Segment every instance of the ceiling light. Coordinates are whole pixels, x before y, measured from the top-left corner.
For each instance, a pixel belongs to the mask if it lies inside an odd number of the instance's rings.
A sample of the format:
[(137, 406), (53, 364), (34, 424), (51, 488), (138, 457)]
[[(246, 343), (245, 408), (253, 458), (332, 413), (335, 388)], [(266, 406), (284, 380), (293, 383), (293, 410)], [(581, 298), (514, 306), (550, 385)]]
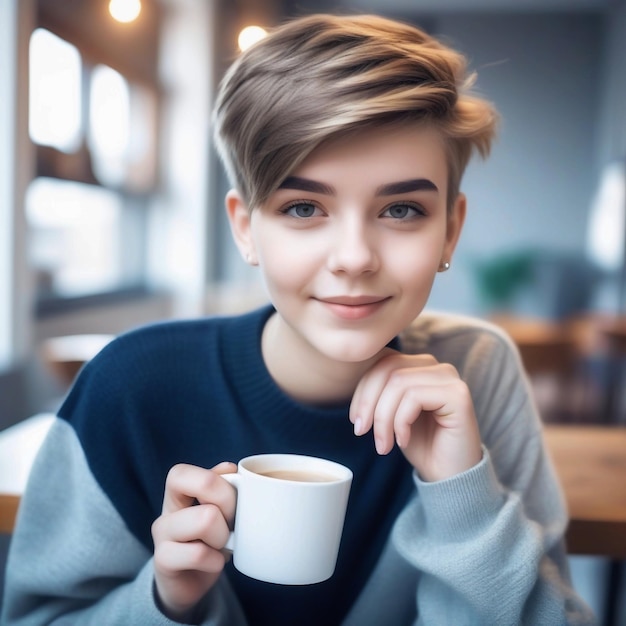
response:
[(109, 11), (112, 17), (119, 22), (126, 23), (134, 21), (138, 16), (141, 10), (141, 4), (140, 0), (110, 0), (109, 5)]
[(243, 52), (255, 43), (264, 38), (267, 34), (266, 30), (259, 26), (254, 25), (243, 28), (238, 37), (238, 44), (241, 51)]

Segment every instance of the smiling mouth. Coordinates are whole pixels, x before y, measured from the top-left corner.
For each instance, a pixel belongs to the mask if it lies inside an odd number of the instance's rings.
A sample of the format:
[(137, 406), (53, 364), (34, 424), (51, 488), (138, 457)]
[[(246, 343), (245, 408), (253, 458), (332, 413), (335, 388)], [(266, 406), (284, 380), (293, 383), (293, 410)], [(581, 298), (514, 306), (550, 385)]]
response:
[(369, 296), (341, 296), (339, 297), (319, 298), (318, 301), (339, 318), (347, 320), (358, 320), (367, 318), (375, 313), (384, 306), (391, 297)]

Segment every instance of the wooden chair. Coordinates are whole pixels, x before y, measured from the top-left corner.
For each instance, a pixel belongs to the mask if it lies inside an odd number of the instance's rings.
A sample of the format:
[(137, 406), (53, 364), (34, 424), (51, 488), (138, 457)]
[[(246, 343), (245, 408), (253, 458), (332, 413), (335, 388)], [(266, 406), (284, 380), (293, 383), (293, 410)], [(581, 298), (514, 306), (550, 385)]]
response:
[(609, 424), (626, 424), (626, 398), (623, 391), (626, 380), (626, 316), (603, 313), (590, 313), (568, 320), (567, 326), (577, 345), (579, 354), (584, 362), (589, 362), (594, 369), (593, 380), (595, 387), (596, 401), (594, 410), (598, 421)]
[(49, 371), (61, 384), (65, 389), (69, 388), (77, 374), (84, 364), (92, 358), (108, 343), (113, 339), (115, 335), (103, 334), (79, 334), (55, 337), (44, 340), (39, 348), (42, 361)]
[(586, 401), (584, 395), (585, 389), (578, 377), (580, 360), (576, 338), (570, 330), (569, 325), (551, 321), (513, 316), (496, 316), (491, 320), (506, 331), (518, 348), (523, 365), (533, 386), (538, 406), (543, 419), (547, 422), (578, 420), (580, 412)]
[(16, 519), (20, 500), (20, 495), (14, 494), (6, 494), (0, 493), (0, 533), (7, 534), (12, 534)]
[(626, 423), (626, 408), (624, 404), (624, 382), (626, 378), (626, 316), (615, 316), (602, 318), (597, 324), (598, 330), (605, 343), (607, 364), (605, 395), (605, 400), (603, 411), (610, 423)]

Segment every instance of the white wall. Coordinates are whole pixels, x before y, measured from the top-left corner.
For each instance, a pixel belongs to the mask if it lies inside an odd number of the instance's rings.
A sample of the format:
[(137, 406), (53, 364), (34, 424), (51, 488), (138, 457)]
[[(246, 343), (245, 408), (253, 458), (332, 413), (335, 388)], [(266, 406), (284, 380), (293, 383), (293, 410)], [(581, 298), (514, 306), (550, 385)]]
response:
[(601, 111), (598, 151), (601, 166), (615, 159), (626, 159), (626, 0), (615, 0), (607, 17), (606, 63), (602, 73), (604, 79), (602, 92), (603, 100)]
[(436, 21), (436, 31), (470, 56), (471, 66), (479, 71), (477, 88), (496, 104), (502, 116), (501, 132), (487, 163), (476, 161), (468, 168), (463, 187), (468, 196), (468, 218), (451, 271), (437, 280), (431, 301), (431, 307), (478, 313), (483, 311), (476, 293), (472, 266), (477, 259), (486, 258), (502, 251), (529, 248), (579, 253), (583, 251), (589, 207), (596, 181), (596, 135), (602, 73), (602, 20), (598, 14), (532, 14), (527, 15), (481, 14), (444, 16)]
[(24, 193), (33, 169), (32, 151), (28, 141), (27, 108), (22, 105), (27, 99), (27, 87), (28, 37), (32, 22), (32, 0), (4, 0), (0, 5), (0, 95), (0, 187), (0, 369), (25, 357), (30, 348), (31, 338), (31, 319), (33, 285), (26, 259), (26, 227), (23, 206)]
[(172, 295), (175, 316), (195, 316), (201, 314), (207, 279), (207, 246), (209, 239), (211, 210), (208, 190), (213, 186), (211, 156), (208, 139), (213, 82), (211, 50), (211, 28), (215, 18), (215, 4), (191, 0), (167, 0), (167, 18), (164, 24), (160, 52), (160, 78), (166, 94), (162, 129), (161, 158), (161, 172), (163, 187), (158, 209), (152, 215), (149, 246), (150, 279), (153, 285), (167, 289)]

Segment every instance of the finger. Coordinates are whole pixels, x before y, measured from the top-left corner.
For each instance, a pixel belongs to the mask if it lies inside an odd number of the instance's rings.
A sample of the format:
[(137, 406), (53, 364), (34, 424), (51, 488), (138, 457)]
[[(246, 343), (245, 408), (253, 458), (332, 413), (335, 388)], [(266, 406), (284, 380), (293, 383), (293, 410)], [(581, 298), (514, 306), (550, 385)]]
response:
[(395, 440), (395, 433), (394, 428), (397, 411), (403, 400), (404, 396), (404, 388), (397, 385), (393, 385), (388, 380), (386, 385), (382, 390), (374, 409), (373, 422), (374, 439), (376, 450), (379, 454), (388, 454), (393, 447)]
[(372, 425), (375, 408), (379, 398), (389, 379), (396, 371), (401, 372), (408, 369), (412, 370), (436, 365), (438, 361), (430, 354), (406, 355), (390, 351), (390, 354), (379, 361), (362, 377), (354, 393), (350, 409), (350, 420), (355, 426), (355, 434), (360, 435), (368, 432)]
[[(163, 514), (168, 514), (193, 505), (198, 502), (216, 504), (223, 512), (227, 519), (231, 519), (234, 515), (235, 501), (235, 492), (233, 487), (221, 477), (218, 472), (187, 464), (178, 464), (171, 468), (167, 477), (163, 505)], [(220, 464), (219, 471), (224, 473), (226, 467)]]
[(184, 543), (199, 540), (216, 549), (223, 549), (229, 537), (229, 529), (228, 524), (221, 510), (215, 504), (199, 504), (201, 505), (184, 508), (168, 515), (163, 515), (153, 523), (153, 537), (156, 543), (167, 541), (171, 541)]
[[(379, 392), (382, 388), (380, 379), (386, 380), (387, 374), (390, 368), (389, 363), (391, 357), (398, 354), (396, 351), (388, 350), (384, 351), (385, 356), (375, 363), (361, 378), (357, 385), (352, 398), (349, 415), (350, 421), (356, 425), (357, 421), (366, 411), (368, 406), (373, 406), (374, 402), (377, 397), (376, 390), (372, 388), (378, 382)], [(367, 431), (363, 429), (363, 433), (355, 433), (362, 434)]]
[(392, 372), (397, 365), (396, 356), (402, 356), (395, 353), (391, 356), (386, 357), (377, 362), (370, 370), (366, 372), (357, 385), (352, 400), (350, 408), (350, 419), (354, 425), (355, 435), (362, 435), (368, 432), (373, 424), (375, 408)]
[(454, 368), (445, 364), (437, 364), (394, 370), (390, 373), (385, 386), (381, 392), (375, 408), (373, 425), (376, 449), (379, 454), (388, 454), (396, 441), (401, 448), (409, 442), (411, 427), (419, 417), (423, 411), (431, 411), (439, 413), (450, 403), (452, 386), (451, 382), (459, 381)]
[(433, 427), (448, 432), (450, 437), (454, 431), (461, 437), (467, 425), (471, 424), (474, 414), (470, 396), (466, 386), (461, 380), (432, 384), (424, 384), (407, 389), (398, 405), (394, 419), (394, 429), (396, 442), (402, 449), (408, 445), (415, 422), (425, 414), (429, 415), (429, 424)]
[(394, 430), (395, 440), (398, 446), (403, 449), (408, 445), (411, 437), (412, 428), (416, 421), (421, 418), (424, 412), (424, 407), (416, 398), (414, 393), (405, 393), (397, 408), (394, 418)]
[(237, 466), (235, 463), (224, 461), (211, 468), (211, 470), (221, 475), (229, 473), (235, 473), (237, 470)]
[(171, 575), (184, 571), (199, 571), (209, 573), (220, 573), (224, 567), (226, 558), (223, 553), (201, 541), (196, 541), (185, 543), (170, 542), (166, 541), (156, 545), (154, 554), (155, 564), (162, 573)]
[(359, 382), (352, 399), (350, 410), (350, 418), (354, 426), (354, 431), (355, 435), (359, 436), (363, 435), (369, 431), (373, 424), (375, 408), (379, 397), (386, 383), (386, 375), (382, 372), (370, 373)]

